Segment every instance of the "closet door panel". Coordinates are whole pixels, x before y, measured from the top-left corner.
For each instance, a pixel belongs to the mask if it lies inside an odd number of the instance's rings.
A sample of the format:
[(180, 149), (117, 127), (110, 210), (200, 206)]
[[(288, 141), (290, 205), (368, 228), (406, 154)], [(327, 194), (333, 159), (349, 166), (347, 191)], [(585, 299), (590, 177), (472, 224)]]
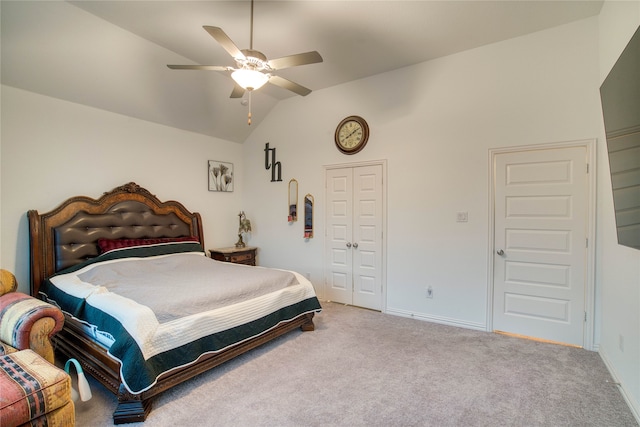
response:
[(332, 301), (348, 304), (352, 304), (352, 285), (353, 281), (352, 272), (353, 254), (352, 249), (352, 211), (353, 207), (352, 184), (352, 170), (333, 169), (328, 171), (326, 178), (327, 196), (326, 219), (326, 255), (327, 265), (325, 274), (327, 298)]
[(379, 310), (381, 309), (382, 289), (382, 217), (383, 213), (382, 198), (382, 166), (378, 165), (353, 167), (353, 202), (354, 206), (353, 223), (353, 284), (354, 288), (353, 297), (353, 304), (362, 307)]

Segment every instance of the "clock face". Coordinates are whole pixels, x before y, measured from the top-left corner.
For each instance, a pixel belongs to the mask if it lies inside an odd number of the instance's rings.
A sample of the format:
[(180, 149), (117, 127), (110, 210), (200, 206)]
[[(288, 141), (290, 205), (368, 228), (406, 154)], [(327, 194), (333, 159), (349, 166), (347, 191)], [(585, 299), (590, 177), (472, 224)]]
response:
[(356, 116), (350, 116), (341, 121), (336, 130), (335, 137), (335, 142), (338, 149), (345, 154), (354, 154), (362, 150), (368, 139), (369, 131), (366, 121), (360, 117)]
[(357, 145), (357, 143), (361, 141), (363, 136), (363, 131), (362, 127), (358, 122), (354, 121), (347, 121), (342, 127), (339, 132), (339, 141), (341, 145), (346, 149), (351, 149)]

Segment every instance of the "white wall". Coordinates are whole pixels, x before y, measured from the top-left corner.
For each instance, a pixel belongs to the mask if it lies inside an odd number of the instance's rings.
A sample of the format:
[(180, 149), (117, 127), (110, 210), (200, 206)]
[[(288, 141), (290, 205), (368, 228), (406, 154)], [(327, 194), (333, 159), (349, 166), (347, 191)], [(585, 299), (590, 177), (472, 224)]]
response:
[(234, 162), (236, 176), (243, 176), (242, 147), (238, 144), (147, 122), (9, 87), (2, 86), (2, 155), (1, 160), (2, 238), (1, 242), (2, 268), (15, 272), (21, 291), (29, 292), (29, 267), (27, 210), (35, 209), (43, 213), (53, 209), (64, 199), (80, 194), (96, 198), (112, 188), (133, 181), (146, 188), (161, 200), (179, 200), (190, 209), (201, 213), (205, 232), (205, 243), (208, 247), (232, 245), (237, 237), (237, 219), (243, 187), (243, 179), (236, 179), (234, 193), (209, 192), (207, 182), (207, 159)]
[[(245, 143), (246, 190), (243, 196), (246, 213), (256, 221), (251, 243), (259, 246), (261, 264), (290, 268), (312, 273), (312, 282), (322, 291), (324, 183), (323, 165), (381, 159), (388, 159), (387, 311), (479, 329), (486, 328), (488, 221), (488, 152), (490, 148), (594, 138), (600, 133), (597, 50), (597, 20), (593, 18), (546, 31), (473, 50), (321, 91), (304, 98), (293, 98), (282, 103), (270, 114)], [(287, 183), (290, 178), (298, 178), (301, 194), (313, 193), (316, 203), (317, 237), (307, 242), (303, 240), (302, 223), (288, 224), (286, 218)], [(338, 121), (353, 113), (366, 118), (371, 128), (370, 141), (363, 151), (353, 156), (342, 155), (334, 146), (333, 134)], [(265, 170), (263, 149), (266, 142), (275, 147), (283, 168), (283, 183), (269, 183), (270, 172)], [(457, 211), (468, 211), (468, 223), (456, 223)], [(434, 299), (425, 299), (427, 285), (433, 286)]]
[[(597, 279), (600, 285), (602, 298), (602, 313), (601, 336), (599, 351), (603, 359), (616, 379), (621, 383), (621, 389), (635, 413), (640, 420), (640, 251), (618, 245), (616, 238), (615, 221), (608, 160), (606, 152), (606, 144), (600, 144), (598, 156), (600, 157), (598, 186), (599, 199), (598, 212), (598, 264)], [(600, 72), (599, 83), (603, 82), (617, 59), (640, 24), (640, 1), (628, 2), (606, 1), (599, 17), (599, 54)], [(620, 344), (621, 336), (623, 342), (622, 349)]]

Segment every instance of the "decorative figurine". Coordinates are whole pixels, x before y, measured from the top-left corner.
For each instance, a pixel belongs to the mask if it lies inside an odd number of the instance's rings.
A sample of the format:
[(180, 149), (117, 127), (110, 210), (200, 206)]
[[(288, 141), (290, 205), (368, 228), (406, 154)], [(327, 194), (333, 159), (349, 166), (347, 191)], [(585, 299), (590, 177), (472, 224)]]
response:
[(251, 231), (251, 225), (250, 221), (246, 217), (244, 211), (242, 211), (238, 214), (239, 218), (238, 240), (234, 246), (238, 248), (243, 248), (246, 246), (243, 240), (242, 235), (243, 232), (246, 233)]

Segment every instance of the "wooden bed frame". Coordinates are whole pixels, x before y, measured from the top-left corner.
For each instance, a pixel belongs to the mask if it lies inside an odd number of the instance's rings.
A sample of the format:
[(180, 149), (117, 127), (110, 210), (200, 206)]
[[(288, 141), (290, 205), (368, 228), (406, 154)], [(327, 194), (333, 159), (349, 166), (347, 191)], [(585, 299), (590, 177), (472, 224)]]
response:
[[(40, 298), (39, 289), (43, 281), (58, 271), (98, 255), (98, 238), (152, 238), (194, 236), (198, 238), (204, 249), (201, 214), (188, 211), (181, 203), (174, 201), (162, 202), (147, 190), (132, 182), (106, 193), (98, 199), (81, 196), (68, 199), (57, 208), (47, 213), (41, 214), (34, 210), (28, 212), (30, 235), (31, 275), (31, 294)], [(95, 342), (85, 334), (75, 321), (67, 317), (62, 331), (53, 338), (56, 350), (63, 358), (77, 358), (85, 370), (118, 397), (118, 405), (113, 415), (114, 424), (144, 421), (151, 409), (151, 398), (168, 389), (296, 328), (306, 331), (314, 330), (313, 313), (300, 316), (250, 340), (238, 344), (218, 353), (203, 356), (193, 365), (162, 375), (152, 388), (139, 394), (130, 394), (123, 385), (120, 378), (120, 363), (109, 356), (105, 347)]]

